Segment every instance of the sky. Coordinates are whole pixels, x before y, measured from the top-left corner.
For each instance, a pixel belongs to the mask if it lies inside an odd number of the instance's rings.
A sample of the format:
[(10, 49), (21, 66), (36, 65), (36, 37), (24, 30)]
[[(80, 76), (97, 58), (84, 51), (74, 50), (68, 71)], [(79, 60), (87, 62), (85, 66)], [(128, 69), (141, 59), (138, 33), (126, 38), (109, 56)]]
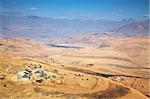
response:
[(126, 18), (142, 18), (146, 16), (149, 16), (149, 0), (0, 0), (0, 10), (2, 14), (9, 15), (16, 15), (20, 16), (33, 15), (45, 17), (61, 18), (74, 19), (72, 18), (91, 19), (99, 19), (120, 20)]

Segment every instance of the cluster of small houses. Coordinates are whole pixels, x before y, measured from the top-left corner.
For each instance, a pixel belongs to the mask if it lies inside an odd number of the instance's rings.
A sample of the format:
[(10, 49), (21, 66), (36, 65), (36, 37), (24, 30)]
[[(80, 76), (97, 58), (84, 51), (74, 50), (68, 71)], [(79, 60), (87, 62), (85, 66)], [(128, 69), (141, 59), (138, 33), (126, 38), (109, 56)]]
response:
[[(16, 77), (17, 80), (28, 80), (37, 82), (41, 82), (47, 79), (51, 79), (53, 81), (57, 80), (56, 79), (54, 79), (60, 75), (57, 70), (53, 71), (54, 72), (50, 72), (47, 70), (43, 70), (41, 65), (39, 64), (35, 64), (34, 66), (26, 65), (24, 69), (25, 70), (19, 71), (17, 72)], [(56, 82), (61, 82), (59, 80)]]
[[(26, 80), (36, 82), (42, 83), (41, 82), (48, 79), (52, 81), (53, 82), (61, 83), (60, 79), (58, 78), (60, 78), (62, 74), (59, 73), (57, 69), (56, 69), (53, 71), (43, 70), (41, 65), (39, 64), (34, 64), (34, 66), (29, 65), (25, 65), (25, 66), (24, 70), (20, 71), (19, 70), (15, 76), (17, 80), (23, 80), (24, 82), (24, 80), (28, 81)], [(124, 79), (121, 77), (116, 76), (111, 79), (114, 81), (120, 81)], [(77, 76), (77, 74), (74, 75)], [(81, 76), (80, 73), (79, 76)]]

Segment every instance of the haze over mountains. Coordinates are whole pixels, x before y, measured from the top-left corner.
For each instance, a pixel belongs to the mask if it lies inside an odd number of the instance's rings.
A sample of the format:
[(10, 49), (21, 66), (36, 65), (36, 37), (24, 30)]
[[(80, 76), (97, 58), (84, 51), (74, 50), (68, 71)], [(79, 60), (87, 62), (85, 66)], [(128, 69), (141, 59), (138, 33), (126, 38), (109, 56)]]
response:
[(8, 16), (2, 15), (0, 16), (1, 24), (1, 33), (3, 33), (3, 36), (10, 37), (17, 37), (41, 39), (56, 38), (71, 36), (81, 34), (95, 33), (108, 32), (114, 32), (118, 35), (127, 36), (131, 36), (148, 35), (149, 21), (148, 19), (139, 20), (131, 19), (133, 18), (125, 19), (124, 19), (120, 21), (115, 21), (100, 19), (63, 19), (57, 18), (43, 17), (31, 15), (27, 16)]

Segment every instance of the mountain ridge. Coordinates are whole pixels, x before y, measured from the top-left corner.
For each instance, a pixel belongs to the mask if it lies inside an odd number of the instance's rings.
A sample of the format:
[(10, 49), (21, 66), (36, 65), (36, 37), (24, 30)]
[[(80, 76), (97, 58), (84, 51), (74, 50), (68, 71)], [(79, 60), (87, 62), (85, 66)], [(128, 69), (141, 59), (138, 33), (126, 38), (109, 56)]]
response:
[[(148, 31), (148, 26), (149, 20), (142, 20), (140, 21), (132, 19), (133, 18), (128, 19), (124, 19), (120, 21), (114, 21), (99, 19), (64, 19), (47, 17), (43, 17), (31, 15), (25, 16), (10, 16), (0, 15), (1, 23), (1, 29), (0, 27), (1, 32), (5, 34), (5, 36), (10, 37), (17, 37), (41, 39), (58, 38), (65, 37), (82, 34), (94, 33), (99, 32), (97, 33), (104, 32), (115, 32), (125, 36), (139, 35), (147, 35)], [(137, 25), (137, 27), (135, 31), (134, 25)], [(139, 29), (141, 27), (144, 29)]]

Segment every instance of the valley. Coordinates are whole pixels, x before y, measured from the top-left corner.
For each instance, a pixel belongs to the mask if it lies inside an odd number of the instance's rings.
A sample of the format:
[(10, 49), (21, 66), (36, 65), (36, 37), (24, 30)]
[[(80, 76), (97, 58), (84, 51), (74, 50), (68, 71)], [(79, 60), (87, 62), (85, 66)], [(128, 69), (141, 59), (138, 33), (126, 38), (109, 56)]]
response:
[[(20, 97), (29, 98), (37, 98), (68, 99), (73, 98), (84, 99), (82, 98), (89, 99), (110, 98), (114, 98), (125, 99), (135, 97), (138, 99), (146, 99), (150, 96), (149, 87), (149, 82), (150, 78), (149, 73), (150, 73), (149, 60), (149, 36), (131, 37), (121, 37), (106, 35), (102, 36), (101, 34), (97, 33), (98, 34), (83, 35), (79, 37), (74, 37), (67, 39), (58, 39), (51, 41), (39, 41), (29, 40), (18, 38), (1, 38), (0, 41), (0, 88), (3, 90), (0, 90), (1, 98), (22, 98)], [(41, 82), (31, 79), (24, 80), (14, 79), (15, 74), (25, 68), (25, 64), (29, 64), (33, 68), (35, 64), (41, 64), (42, 68), (48, 71), (50, 78), (46, 79), (42, 78)], [(53, 46), (49, 47), (50, 43)], [(54, 78), (53, 75), (57, 75)]]

